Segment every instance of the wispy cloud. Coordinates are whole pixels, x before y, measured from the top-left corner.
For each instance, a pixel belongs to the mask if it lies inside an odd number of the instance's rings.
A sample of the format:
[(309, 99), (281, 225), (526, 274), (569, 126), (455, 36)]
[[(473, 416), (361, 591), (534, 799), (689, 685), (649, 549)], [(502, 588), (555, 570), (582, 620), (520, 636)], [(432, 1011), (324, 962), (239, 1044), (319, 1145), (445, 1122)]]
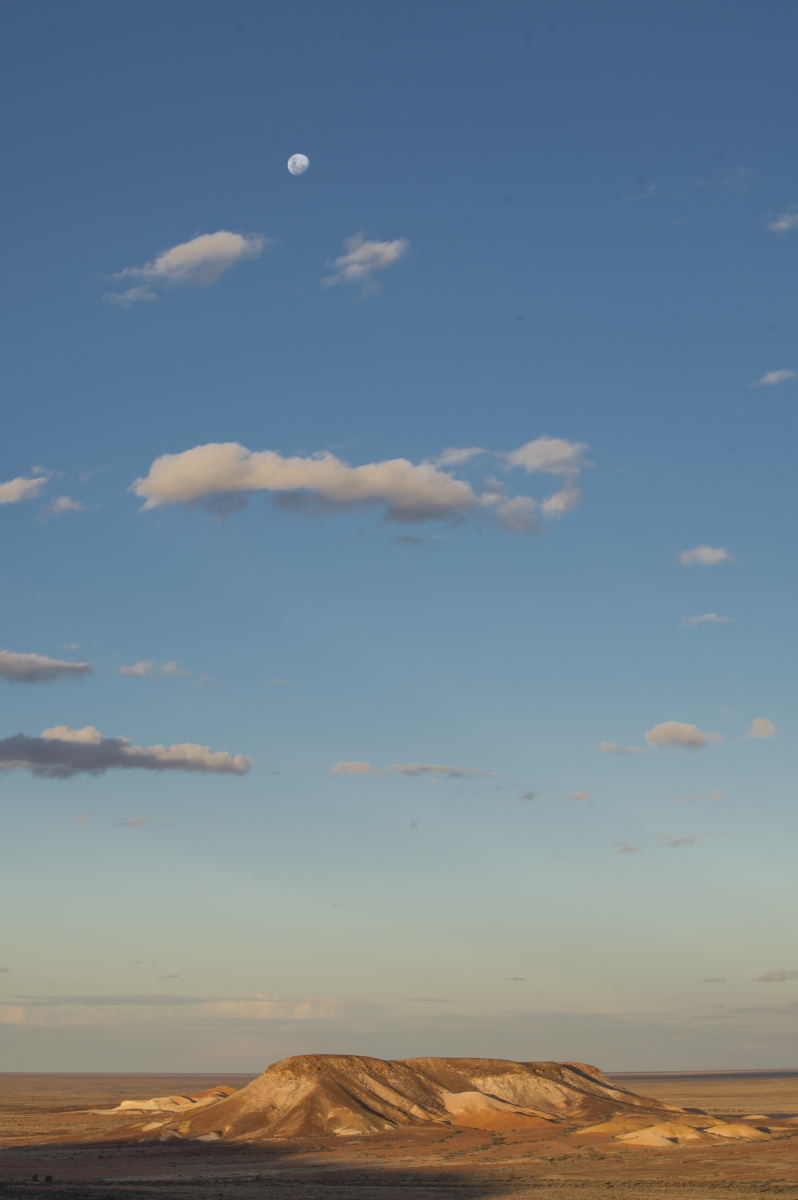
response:
[(139, 827), (143, 826), (149, 822), (149, 817), (135, 817), (133, 818), (118, 818), (112, 823), (116, 826), (123, 827)]
[(602, 741), (599, 746), (600, 752), (616, 754), (622, 756), (634, 755), (646, 752), (646, 747), (642, 746), (630, 746), (608, 741)]
[(93, 476), (105, 472), (110, 468), (106, 465), (102, 466), (91, 468), (81, 473), (79, 477), (81, 482), (84, 483), (88, 482)]
[(152, 660), (141, 660), (129, 665), (124, 665), (119, 668), (119, 674), (126, 676), (142, 678), (153, 675), (167, 676), (172, 675), (188, 676), (191, 672), (175, 660), (170, 660), (158, 665)]
[(180, 663), (175, 660), (169, 660), (161, 664), (158, 672), (162, 675), (175, 675), (186, 676), (190, 674), (187, 668), (183, 667)]
[(722, 624), (733, 623), (733, 618), (717, 614), (713, 612), (707, 612), (707, 613), (683, 618), (681, 622), (682, 626), (693, 627), (705, 624)]
[(641, 851), (641, 847), (632, 844), (627, 841), (621, 841), (619, 842), (613, 842), (615, 853), (624, 855), (636, 853)]
[(267, 245), (267, 239), (261, 234), (244, 235), (223, 230), (213, 233), (200, 235), (160, 253), (156, 258), (141, 266), (125, 268), (111, 276), (114, 280), (137, 279), (145, 281), (120, 292), (106, 294), (104, 298), (124, 308), (143, 301), (148, 302), (158, 298), (154, 289), (158, 286), (207, 286), (215, 282), (226, 272), (239, 263), (259, 257)]
[(55, 498), (40, 510), (39, 515), (40, 519), (47, 519), (61, 516), (68, 512), (82, 512), (86, 511), (86, 507), (83, 503), (68, 496), (64, 495)]
[(20, 733), (0, 740), (0, 769), (28, 769), (35, 775), (63, 779), (79, 774), (101, 774), (113, 768), (135, 768), (149, 770), (178, 770), (191, 772), (245, 774), (251, 766), (251, 760), (245, 756), (213, 751), (209, 747), (190, 743), (165, 746), (137, 747), (123, 737), (108, 738), (92, 726), (76, 729), (63, 725), (44, 730), (37, 738)]
[(541, 793), (537, 790), (531, 789), (521, 794), (518, 799), (522, 801), (531, 801), (539, 798)]
[(775, 969), (771, 969), (756, 977), (754, 981), (762, 983), (780, 983), (798, 980), (798, 970)]
[(694, 801), (722, 799), (724, 793), (719, 790), (715, 790), (708, 793), (698, 794), (692, 794), (672, 797), (672, 802), (679, 803), (685, 803)]
[(333, 272), (322, 279), (322, 285), (328, 287), (340, 284), (360, 285), (364, 291), (375, 288), (374, 276), (378, 273), (396, 264), (406, 253), (410, 245), (408, 239), (399, 239), (382, 242), (368, 239), (362, 231), (345, 240), (345, 253), (329, 263)]
[(136, 479), (130, 490), (144, 501), (144, 509), (201, 502), (226, 515), (245, 502), (248, 494), (265, 491), (283, 507), (301, 504), (304, 512), (343, 511), (366, 507), (382, 508), (386, 520), (410, 523), (458, 519), (470, 514), (489, 515), (495, 523), (514, 533), (534, 533), (540, 516), (555, 518), (567, 513), (579, 499), (579, 490), (572, 485), (585, 464), (582, 444), (545, 436), (526, 443), (516, 451), (496, 453), (508, 467), (522, 467), (528, 474), (543, 473), (558, 476), (568, 485), (542, 501), (526, 496), (508, 496), (504, 482), (492, 479), (478, 492), (469, 481), (427, 459), (416, 463), (402, 457), (352, 466), (327, 450), (308, 455), (287, 457), (273, 450), (252, 451), (237, 443), (211, 443), (154, 459), (146, 476)]
[(779, 369), (767, 372), (758, 379), (752, 382), (751, 387), (765, 387), (776, 386), (796, 377), (796, 371), (792, 369)]
[(99, 1007), (115, 1007), (185, 1005), (202, 1003), (217, 997), (201, 997), (174, 995), (167, 993), (90, 993), (88, 994), (25, 994), (15, 995), (12, 999), (32, 1007), (69, 1007), (76, 1006)]
[(335, 764), (328, 772), (332, 775), (382, 775), (419, 776), (428, 775), (455, 778), (484, 777), (494, 777), (499, 773), (473, 768), (420, 763), (401, 763), (379, 768), (365, 761), (342, 761)]
[(69, 677), (75, 678), (85, 676), (93, 670), (89, 662), (73, 662), (56, 659), (34, 653), (18, 653), (0, 649), (0, 677), (14, 683), (43, 683)]
[(335, 999), (287, 999), (265, 995), (257, 995), (252, 997), (204, 1002), (198, 1011), (206, 1017), (224, 1020), (265, 1021), (275, 1020), (302, 1021), (333, 1020), (341, 1016), (341, 1002)]
[(435, 536), (399, 535), (390, 539), (391, 544), (407, 547), (426, 547), (435, 544), (441, 540)]
[(103, 299), (119, 307), (128, 308), (136, 304), (144, 302), (157, 302), (161, 299), (153, 290), (149, 284), (141, 284), (132, 286), (119, 292), (108, 292), (103, 294)]
[(680, 565), (685, 566), (697, 565), (702, 566), (710, 566), (733, 561), (732, 555), (724, 548), (711, 546), (706, 544), (700, 544), (692, 548), (681, 552), (678, 559)]
[(466, 464), (476, 457), (483, 455), (487, 453), (482, 447), (461, 447), (463, 448), (452, 447), (444, 450), (433, 460), (434, 464), (440, 467), (448, 467)]
[(582, 802), (591, 802), (591, 796), (587, 792), (581, 791), (576, 792), (568, 793), (567, 798)]
[(660, 834), (658, 836), (661, 843), (665, 846), (672, 848), (679, 848), (701, 844), (698, 838), (691, 834), (687, 834), (679, 836), (666, 835)]
[(726, 979), (722, 977), (713, 977), (706, 977), (701, 981), (706, 984), (712, 984), (725, 983)]
[(792, 209), (781, 214), (769, 220), (766, 227), (769, 232), (778, 233), (783, 233), (791, 231), (798, 228), (798, 210)]
[(0, 505), (16, 504), (28, 500), (38, 498), (50, 478), (47, 474), (35, 474), (31, 477), (19, 477), (0, 483)]
[(425, 1004), (450, 1004), (455, 1003), (451, 999), (440, 997), (401, 997), (406, 1002)]
[(266, 684), (273, 686), (291, 686), (293, 682), (291, 679), (279, 677), (274, 677), (266, 680)]
[(745, 737), (755, 739), (767, 739), (775, 737), (778, 733), (778, 729), (772, 721), (764, 718), (755, 718), (749, 726), (746, 732)]
[(145, 677), (151, 674), (155, 668), (155, 663), (151, 660), (141, 660), (129, 665), (124, 665), (119, 668), (119, 673), (122, 675), (136, 677)]
[(744, 166), (738, 166), (728, 170), (721, 180), (721, 185), (726, 188), (736, 189), (744, 187), (751, 183), (754, 173), (752, 169)]

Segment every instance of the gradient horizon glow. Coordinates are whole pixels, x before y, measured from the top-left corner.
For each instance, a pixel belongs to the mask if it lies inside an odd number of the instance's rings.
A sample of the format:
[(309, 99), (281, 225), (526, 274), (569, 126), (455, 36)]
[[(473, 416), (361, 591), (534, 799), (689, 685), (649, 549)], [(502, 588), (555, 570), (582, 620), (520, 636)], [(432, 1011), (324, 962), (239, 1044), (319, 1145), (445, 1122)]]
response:
[[(613, 1071), (793, 1067), (798, 1005), (794, 852), (795, 449), (798, 192), (793, 147), (795, 6), (784, 1), (629, 2), (300, 3), (9, 3), (2, 12), (3, 99), (8, 114), (4, 305), (7, 431), (0, 449), (0, 512), (5, 560), (0, 658), (0, 775), (5, 815), (0, 881), (0, 1050), (4, 1071), (256, 1071), (286, 1054), (318, 1052), (584, 1060)], [(299, 177), (285, 169), (298, 146), (313, 166)]]

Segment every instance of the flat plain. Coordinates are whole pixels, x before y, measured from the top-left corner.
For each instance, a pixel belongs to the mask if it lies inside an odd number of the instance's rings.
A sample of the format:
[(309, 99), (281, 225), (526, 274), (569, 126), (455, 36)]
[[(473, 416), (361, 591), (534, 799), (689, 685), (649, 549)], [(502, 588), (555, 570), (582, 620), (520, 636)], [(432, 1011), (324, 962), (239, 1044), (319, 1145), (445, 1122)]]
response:
[(756, 1113), (786, 1123), (783, 1133), (768, 1140), (738, 1144), (655, 1147), (631, 1146), (585, 1134), (571, 1137), (424, 1125), (362, 1137), (321, 1137), (253, 1146), (198, 1143), (144, 1143), (124, 1139), (124, 1119), (99, 1112), (127, 1099), (189, 1091), (198, 1092), (221, 1082), (242, 1087), (251, 1075), (0, 1075), (0, 1198), (8, 1200), (47, 1196), (54, 1200), (165, 1200), (166, 1196), (195, 1200), (410, 1200), (415, 1196), (452, 1200), (596, 1200), (600, 1197), (621, 1200), (743, 1200), (762, 1195), (798, 1200), (798, 1124), (788, 1120), (798, 1115), (798, 1071), (764, 1072), (614, 1075), (620, 1085), (671, 1104), (704, 1109), (725, 1117)]

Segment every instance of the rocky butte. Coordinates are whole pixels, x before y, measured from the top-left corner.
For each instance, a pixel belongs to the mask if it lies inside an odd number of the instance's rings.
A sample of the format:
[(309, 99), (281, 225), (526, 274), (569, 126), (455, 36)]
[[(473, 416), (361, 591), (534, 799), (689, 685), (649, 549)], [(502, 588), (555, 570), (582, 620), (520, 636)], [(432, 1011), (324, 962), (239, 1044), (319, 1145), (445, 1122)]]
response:
[(238, 1092), (221, 1086), (199, 1096), (165, 1097), (144, 1101), (127, 1101), (116, 1111), (130, 1117), (137, 1111), (147, 1116), (147, 1121), (123, 1132), (144, 1141), (194, 1140), (206, 1142), (260, 1143), (276, 1139), (295, 1140), (323, 1136), (364, 1136), (412, 1126), (440, 1125), (543, 1135), (591, 1135), (632, 1145), (656, 1147), (725, 1144), (732, 1140), (766, 1140), (774, 1131), (759, 1119), (724, 1121), (700, 1110), (677, 1108), (618, 1087), (599, 1068), (580, 1062), (526, 1062), (471, 1058), (421, 1058), (385, 1060), (365, 1056), (324, 1054), (291, 1057), (276, 1063)]

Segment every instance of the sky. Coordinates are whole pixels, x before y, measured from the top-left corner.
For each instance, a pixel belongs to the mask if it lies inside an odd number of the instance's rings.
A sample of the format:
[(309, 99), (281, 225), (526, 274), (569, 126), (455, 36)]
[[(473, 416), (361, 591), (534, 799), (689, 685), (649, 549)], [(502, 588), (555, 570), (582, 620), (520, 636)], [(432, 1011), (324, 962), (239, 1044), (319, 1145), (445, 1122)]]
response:
[[(319, 1052), (586, 1060), (612, 1071), (795, 1067), (798, 961), (794, 933), (794, 490), (798, 221), (794, 141), (796, 7), (787, 1), (450, 3), (173, 0), (168, 6), (8, 1), (2, 15), (6, 251), (1, 291), (6, 425), (0, 449), (0, 519), (4, 552), (0, 670), (0, 780), (6, 817), (0, 855), (0, 1054), (5, 1070), (255, 1072), (287, 1054)], [(301, 175), (285, 167), (295, 153), (310, 158)]]

